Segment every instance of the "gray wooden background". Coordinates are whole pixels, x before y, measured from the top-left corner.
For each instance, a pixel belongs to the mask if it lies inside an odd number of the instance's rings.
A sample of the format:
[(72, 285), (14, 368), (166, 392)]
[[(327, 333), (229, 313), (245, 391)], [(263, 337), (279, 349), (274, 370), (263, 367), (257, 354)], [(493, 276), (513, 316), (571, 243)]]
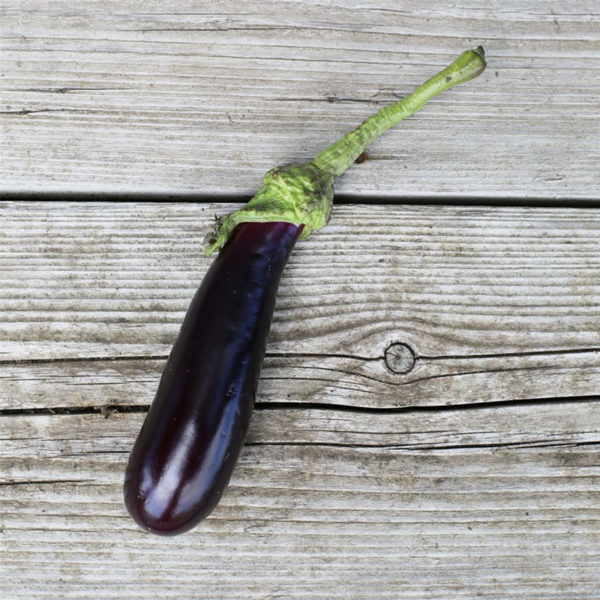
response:
[[(0, 596), (4, 599), (373, 599), (599, 599), (600, 591), (600, 8), (595, 0), (410, 3), (390, 0), (333, 3), (315, 0), (271, 2), (1, 0), (0, 22)], [(252, 196), (269, 167), (308, 159), (383, 105), (405, 95), (464, 50), (482, 43), (489, 67), (481, 77), (446, 93), (370, 147), (367, 160), (339, 179), (332, 223), (296, 247), (282, 281), (249, 437), (227, 492), (212, 516), (187, 535), (160, 539), (140, 531), (124, 510), (121, 491), (124, 467), (189, 302), (209, 264), (200, 244), (215, 215), (225, 214)]]

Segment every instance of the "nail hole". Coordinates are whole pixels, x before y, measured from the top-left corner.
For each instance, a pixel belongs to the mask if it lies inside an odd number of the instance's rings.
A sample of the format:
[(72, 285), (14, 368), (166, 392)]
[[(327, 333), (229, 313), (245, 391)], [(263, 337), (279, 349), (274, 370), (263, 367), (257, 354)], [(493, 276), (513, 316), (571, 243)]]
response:
[(405, 374), (409, 372), (413, 369), (416, 360), (414, 352), (407, 344), (397, 342), (389, 345), (384, 354), (385, 364), (390, 371), (396, 374)]

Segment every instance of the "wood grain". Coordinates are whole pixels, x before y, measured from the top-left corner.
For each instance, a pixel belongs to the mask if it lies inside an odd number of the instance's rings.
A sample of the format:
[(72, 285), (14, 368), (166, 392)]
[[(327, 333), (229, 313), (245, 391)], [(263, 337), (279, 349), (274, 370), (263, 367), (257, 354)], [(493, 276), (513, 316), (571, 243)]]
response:
[(380, 107), (402, 97), (468, 47), (483, 44), (488, 54), (489, 69), (477, 80), (446, 93), (371, 147), (368, 160), (339, 180), (338, 192), (354, 196), (444, 198), (596, 199), (600, 185), (598, 63), (600, 55), (599, 16), (596, 0), (561, 1), (519, 0), (479, 4), (439, 1), (413, 7), (392, 2), (247, 2), (147, 1), (143, 3), (103, 0), (94, 2), (5, 0), (1, 4), (0, 191), (16, 193), (130, 193), (220, 196), (254, 194), (265, 171), (276, 165), (307, 160)]
[[(600, 392), (600, 366), (597, 350), (584, 353), (561, 353), (546, 355), (504, 357), (439, 361), (419, 360), (418, 366), (411, 374), (395, 376), (387, 371), (381, 361), (366, 361), (349, 357), (307, 356), (267, 356), (264, 363), (257, 398), (260, 403), (270, 404), (317, 405), (337, 405), (357, 407), (391, 408), (460, 406), (504, 401), (593, 396)], [(73, 408), (106, 409), (127, 406), (147, 407), (153, 399), (167, 356), (158, 359), (88, 360), (45, 361), (30, 363), (0, 365), (1, 409), (21, 411), (56, 410)]]
[[(185, 537), (159, 539), (140, 531), (124, 511), (121, 488), (125, 464), (185, 310), (210, 261), (201, 253), (201, 240), (215, 213), (222, 214), (233, 206), (203, 203), (5, 202), (0, 204), (0, 554), (0, 595), (10, 600), (158, 598), (260, 599), (307, 598), (391, 600), (469, 598), (548, 600), (597, 597), (600, 506), (599, 336), (600, 213), (589, 209), (380, 205), (337, 205), (330, 226), (297, 246), (284, 276), (248, 440), (227, 493), (213, 515)], [(396, 362), (384, 353), (391, 343), (406, 343), (414, 350), (414, 366), (406, 373), (391, 372)]]
[(495, 599), (596, 598), (598, 579), (600, 505), (597, 402), (551, 402), (535, 406), (499, 406), (486, 409), (392, 414), (335, 410), (260, 410), (255, 413), (248, 441), (226, 495), (213, 515), (192, 532), (178, 538), (157, 538), (139, 531), (124, 511), (121, 498), (122, 474), (129, 449), (142, 420), (143, 414), (5, 416), (0, 418), (0, 537), (3, 598), (24, 598), (246, 598), (474, 598), (478, 596)]
[[(260, 389), (261, 402), (330, 403), (378, 407), (437, 406), (519, 399), (584, 396), (598, 393), (600, 380), (600, 216), (597, 210), (346, 205), (337, 207), (330, 226), (296, 247), (281, 286)], [(0, 294), (0, 373), (4, 409), (135, 404), (147, 407), (189, 302), (210, 260), (203, 256), (200, 242), (214, 215), (229, 209), (223, 205), (176, 203), (15, 203), (0, 204), (4, 235), (0, 257), (3, 284)], [(386, 364), (385, 351), (393, 343), (407, 344), (415, 355), (414, 366), (408, 373), (393, 373)], [(82, 396), (82, 385), (93, 384), (94, 394)]]
[[(76, 200), (125, 195), (131, 202), (0, 202), (0, 599), (5, 600), (93, 599), (326, 600), (600, 600), (600, 233), (599, 108), (600, 14), (593, 0), (399, 3), (391, 0), (332, 3), (319, 0), (274, 2), (93, 0), (88, 2), (0, 0), (0, 193)], [(229, 488), (211, 517), (181, 538), (157, 538), (140, 531), (122, 507), (124, 467), (189, 302), (210, 262), (202, 253), (202, 240), (212, 221), (255, 192), (264, 173), (276, 164), (304, 161), (382, 106), (403, 96), (465, 49), (480, 44), (486, 48), (489, 68), (479, 79), (447, 92), (371, 147), (367, 159), (338, 180), (339, 203), (327, 228), (296, 246), (283, 278), (249, 435)], [(473, 206), (443, 206), (449, 200), (468, 199)], [(503, 206), (477, 206), (490, 197)], [(427, 199), (420, 207), (401, 200)]]

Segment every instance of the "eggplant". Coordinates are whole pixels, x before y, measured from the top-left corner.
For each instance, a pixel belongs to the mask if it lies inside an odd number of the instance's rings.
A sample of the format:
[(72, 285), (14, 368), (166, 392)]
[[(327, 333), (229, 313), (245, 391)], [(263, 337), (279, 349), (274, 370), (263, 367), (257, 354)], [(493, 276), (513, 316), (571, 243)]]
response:
[(192, 528), (213, 510), (228, 483), (248, 429), (267, 338), (272, 319), (278, 285), (289, 255), (303, 228), (287, 222), (263, 223), (243, 223), (236, 227), (226, 245), (210, 267), (192, 301), (166, 365), (155, 397), (132, 451), (126, 473), (125, 488), (125, 503), (134, 520), (145, 529), (162, 534), (177, 534)]
[(156, 395), (133, 447), (126, 471), (124, 489), (125, 504), (133, 519), (144, 529), (158, 534), (173, 535), (189, 530), (211, 513), (225, 490), (244, 442), (252, 413), (257, 385), (281, 275), (295, 243), (327, 224), (332, 210), (334, 181), (362, 155), (367, 145), (391, 127), (418, 110), (432, 97), (449, 88), (479, 75), (486, 66), (482, 47), (466, 52), (404, 99), (382, 109), (305, 164), (286, 168), (275, 168), (265, 175), (262, 187), (248, 204), (218, 222), (205, 247), (206, 254), (219, 251), (193, 299), (162, 375)]

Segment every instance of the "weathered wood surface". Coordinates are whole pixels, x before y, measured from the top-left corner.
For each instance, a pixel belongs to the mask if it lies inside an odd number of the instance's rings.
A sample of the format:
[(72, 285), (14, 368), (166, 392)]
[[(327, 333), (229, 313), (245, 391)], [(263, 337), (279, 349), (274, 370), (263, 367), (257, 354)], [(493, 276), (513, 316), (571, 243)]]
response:
[(0, 192), (52, 192), (251, 195), (265, 171), (275, 165), (306, 160), (383, 105), (406, 94), (468, 47), (483, 43), (489, 58), (489, 70), (477, 79), (440, 97), (371, 148), (370, 160), (348, 172), (337, 184), (340, 193), (392, 197), (596, 198), (600, 186), (599, 113), (600, 14), (596, 0), (510, 0), (473, 4), (442, 1), (411, 5), (392, 1), (331, 3), (320, 0), (251, 2), (171, 0), (136, 2), (105, 0), (90, 2), (24, 0), (0, 2), (1, 84)]
[(0, 488), (3, 597), (12, 599), (51, 598), (230, 598), (438, 599), (483, 597), (501, 600), (598, 598), (599, 511), (598, 404), (549, 403), (532, 411), (523, 406), (469, 411), (390, 415), (356, 414), (332, 410), (258, 411), (229, 490), (211, 518), (185, 536), (158, 539), (141, 532), (122, 509), (121, 484), (127, 453), (144, 415), (66, 415), (1, 418), (2, 455), (0, 467), (7, 480)]
[[(173, 2), (0, 0), (0, 193), (120, 194), (170, 203), (0, 202), (0, 598), (4, 600), (141, 598), (407, 600), (411, 599), (600, 600), (600, 209), (600, 145), (598, 69), (600, 12), (594, 0), (414, 4), (391, 2)], [(209, 520), (180, 538), (156, 538), (140, 531), (124, 511), (120, 493), (125, 463), (192, 295), (209, 264), (200, 245), (210, 221), (255, 191), (264, 172), (276, 164), (304, 161), (384, 104), (403, 96), (469, 46), (486, 47), (489, 68), (480, 78), (442, 95), (371, 147), (368, 160), (350, 170), (337, 184), (338, 193), (361, 203), (337, 205), (330, 225), (296, 247), (282, 283), (249, 437), (226, 495)], [(547, 208), (435, 205), (451, 198), (543, 201)], [(402, 199), (431, 198), (429, 206), (398, 205)], [(575, 199), (590, 208), (567, 208)], [(374, 197), (390, 204), (369, 206)]]
[[(328, 227), (297, 246), (283, 280), (250, 434), (228, 492), (211, 518), (181, 538), (156, 538), (139, 531), (122, 506), (121, 487), (125, 463), (188, 303), (209, 262), (201, 253), (201, 239), (214, 214), (229, 210), (224, 204), (148, 203), (15, 203), (0, 203), (0, 507), (0, 589), (3, 598), (211, 598), (220, 599), (307, 598), (380, 599), (438, 598), (554, 599), (599, 598), (600, 519), (600, 210), (556, 208), (340, 205)], [(385, 349), (394, 342), (410, 345), (417, 360), (407, 373), (392, 373), (386, 366)]]
[[(597, 393), (600, 373), (600, 211), (571, 209), (337, 205), (330, 225), (295, 248), (280, 289), (264, 372), (264, 400), (335, 402), (346, 389), (344, 403), (356, 406), (420, 406), (535, 398), (570, 397)], [(221, 204), (16, 203), (0, 205), (3, 235), (1, 252), (3, 285), (0, 295), (0, 360), (4, 362), (5, 408), (138, 403), (146, 405), (192, 296), (210, 262), (202, 253), (202, 240), (215, 215), (231, 209)], [(409, 345), (415, 357), (414, 367), (406, 374), (389, 372), (384, 352), (393, 343)], [(86, 400), (79, 395), (80, 384), (93, 380), (104, 392)], [(117, 385), (127, 373), (127, 394)], [(288, 377), (303, 384), (291, 386)]]

